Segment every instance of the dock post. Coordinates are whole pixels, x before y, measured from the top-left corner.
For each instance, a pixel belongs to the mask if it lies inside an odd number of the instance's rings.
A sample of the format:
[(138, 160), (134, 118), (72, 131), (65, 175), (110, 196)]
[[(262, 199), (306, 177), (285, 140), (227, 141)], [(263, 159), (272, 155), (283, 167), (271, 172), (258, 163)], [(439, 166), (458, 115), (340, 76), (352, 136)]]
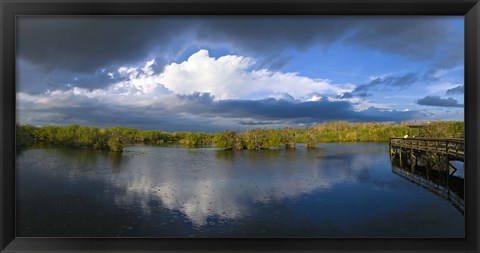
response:
[(393, 153), (392, 140), (393, 139), (389, 138), (389, 149), (390, 161), (394, 160), (392, 159), (393, 155)]
[(411, 167), (411, 171), (414, 172), (414, 167), (416, 164), (416, 160), (414, 154), (413, 144), (413, 140), (411, 140), (410, 151), (410, 157)]
[(403, 162), (402, 159), (403, 161), (402, 156), (402, 149), (403, 148), (399, 147), (399, 154), (400, 168), (403, 168)]

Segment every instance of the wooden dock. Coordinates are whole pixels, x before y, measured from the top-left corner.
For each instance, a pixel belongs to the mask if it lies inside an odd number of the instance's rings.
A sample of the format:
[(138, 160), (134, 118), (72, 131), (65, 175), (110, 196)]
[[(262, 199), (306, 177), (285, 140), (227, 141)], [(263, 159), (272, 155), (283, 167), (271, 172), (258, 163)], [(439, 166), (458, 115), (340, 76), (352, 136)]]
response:
[(394, 173), (403, 177), (414, 183), (419, 185), (451, 201), (460, 211), (464, 212), (464, 181), (463, 176), (459, 177), (454, 175), (457, 170), (458, 165), (451, 161), (459, 161), (464, 162), (465, 158), (464, 151), (464, 139), (448, 138), (429, 138), (423, 137), (407, 138), (390, 138), (390, 156), (392, 167)]
[(422, 153), (429, 155), (433, 155), (442, 156), (446, 157), (450, 162), (455, 160), (464, 162), (464, 139), (452, 139), (430, 138), (416, 137), (418, 138), (390, 138), (390, 155), (402, 154), (402, 152), (409, 152), (410, 156), (415, 156), (415, 154)]

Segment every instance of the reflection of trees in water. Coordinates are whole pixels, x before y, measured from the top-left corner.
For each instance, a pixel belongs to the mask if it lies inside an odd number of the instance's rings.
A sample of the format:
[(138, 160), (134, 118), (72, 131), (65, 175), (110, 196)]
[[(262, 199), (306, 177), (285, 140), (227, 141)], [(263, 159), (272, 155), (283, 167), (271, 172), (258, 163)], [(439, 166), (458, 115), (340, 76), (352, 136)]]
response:
[(388, 151), (388, 145), (384, 145), (384, 143), (325, 143), (319, 145), (319, 149), (323, 150), (323, 156), (338, 155), (348, 155), (346, 154), (354, 155), (367, 154), (365, 155), (372, 154), (382, 154)]
[(96, 165), (98, 161), (99, 153), (102, 151), (97, 151), (84, 149), (62, 148), (56, 148), (55, 151), (61, 158), (65, 159), (69, 163), (73, 165), (72, 167), (83, 171), (88, 170), (92, 170), (96, 169)]
[(113, 152), (102, 150), (79, 149), (67, 148), (57, 148), (53, 149), (61, 158), (66, 160), (70, 164), (75, 165), (70, 167), (75, 168), (84, 171), (98, 169), (99, 165), (102, 161), (106, 161), (111, 169), (115, 171), (119, 171), (122, 164), (126, 158), (125, 154), (118, 152)]
[(308, 149), (304, 146), (293, 149), (287, 149), (283, 148), (263, 150), (214, 150), (215, 158), (215, 167), (223, 169), (227, 169), (235, 167), (244, 169), (261, 167), (263, 169), (284, 169), (288, 166), (290, 170), (297, 168), (299, 160), (302, 161), (307, 162), (306, 166), (310, 168), (318, 168), (319, 161), (321, 159), (319, 154), (323, 151), (316, 149)]
[(215, 158), (221, 160), (233, 161), (237, 155), (238, 153), (238, 152), (231, 150), (216, 150), (215, 153)]
[(63, 149), (56, 149), (61, 156), (63, 158), (67, 160), (71, 163), (77, 165), (74, 167), (83, 170), (92, 170), (96, 169), (99, 162), (101, 162), (102, 158), (106, 158), (109, 166), (112, 170), (117, 171), (121, 169), (123, 163), (125, 158), (125, 154), (118, 152), (113, 152), (102, 150), (76, 149), (67, 148)]
[(450, 169), (450, 164), (447, 160), (442, 164), (443, 158), (441, 157), (436, 157), (432, 160), (427, 160), (433, 157), (418, 157), (412, 162), (406, 155), (402, 157), (393, 156), (391, 160), (392, 170), (395, 174), (399, 175), (418, 185), (419, 185), (451, 202), (455, 207), (463, 213), (464, 211), (464, 179), (455, 175), (456, 169)]
[(107, 157), (110, 163), (111, 167), (114, 171), (119, 171), (125, 155), (120, 152), (108, 152)]

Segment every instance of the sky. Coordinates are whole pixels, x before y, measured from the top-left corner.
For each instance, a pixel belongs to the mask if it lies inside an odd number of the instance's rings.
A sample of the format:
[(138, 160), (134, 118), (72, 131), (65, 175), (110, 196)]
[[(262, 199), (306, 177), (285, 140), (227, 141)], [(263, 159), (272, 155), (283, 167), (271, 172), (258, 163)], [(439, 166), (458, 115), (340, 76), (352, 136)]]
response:
[(113, 16), (21, 16), (17, 18), (16, 73), (17, 121), (22, 124), (43, 125), (65, 125), (74, 124), (102, 127), (120, 126), (167, 131), (197, 131), (210, 132), (256, 128), (305, 127), (328, 121), (376, 122), (391, 122), (447, 120), (464, 120), (464, 22), (462, 16)]

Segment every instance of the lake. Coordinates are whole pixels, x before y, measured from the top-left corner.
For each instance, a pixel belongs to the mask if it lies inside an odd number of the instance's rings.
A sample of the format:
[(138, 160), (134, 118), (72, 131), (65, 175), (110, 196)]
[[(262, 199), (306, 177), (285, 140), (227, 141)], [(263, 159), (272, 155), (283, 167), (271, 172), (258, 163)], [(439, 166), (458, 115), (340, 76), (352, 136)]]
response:
[(465, 237), (465, 215), (448, 200), (393, 172), (388, 151), (388, 144), (368, 143), (342, 144), (319, 144), (318, 149), (309, 150), (302, 145), (293, 150), (226, 151), (209, 148), (188, 149), (181, 146), (160, 146), (136, 145), (127, 147), (123, 153), (77, 149), (47, 148), (31, 148), (17, 154), (16, 187), (17, 236), (92, 237), (339, 237)]

